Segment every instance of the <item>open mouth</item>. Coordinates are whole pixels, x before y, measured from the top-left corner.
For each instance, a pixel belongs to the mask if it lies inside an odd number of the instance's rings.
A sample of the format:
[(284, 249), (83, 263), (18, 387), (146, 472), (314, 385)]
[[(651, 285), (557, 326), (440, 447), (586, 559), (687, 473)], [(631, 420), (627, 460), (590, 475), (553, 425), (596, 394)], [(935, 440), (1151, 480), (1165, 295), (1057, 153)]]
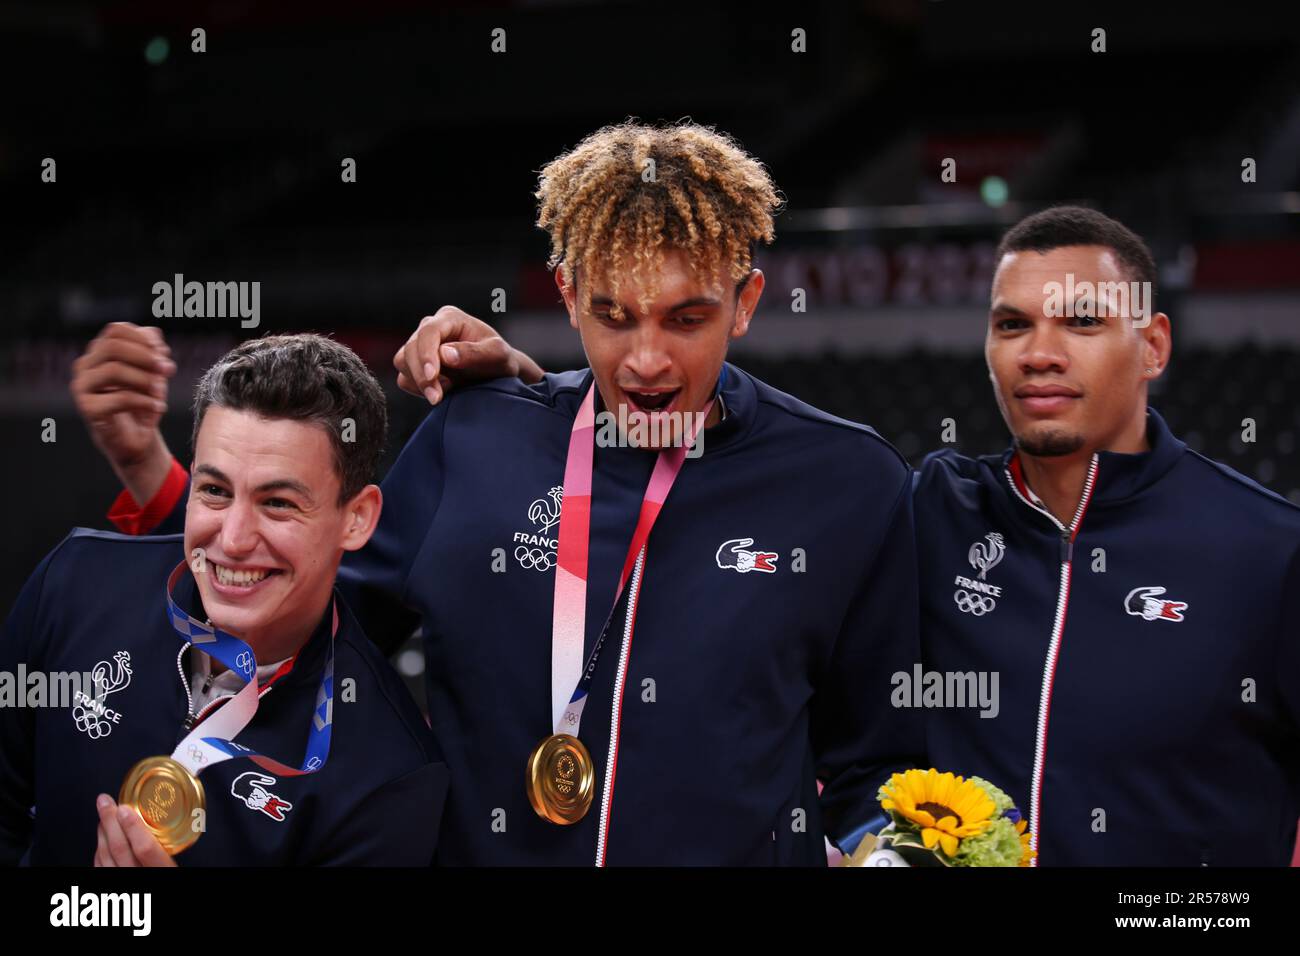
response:
[(240, 569), (232, 568), (209, 561), (209, 565), (213, 570), (212, 580), (222, 591), (233, 592), (251, 592), (270, 578), (283, 573), (280, 569)]
[(661, 411), (670, 407), (679, 393), (681, 389), (649, 391), (645, 390), (623, 390), (633, 409), (645, 412)]

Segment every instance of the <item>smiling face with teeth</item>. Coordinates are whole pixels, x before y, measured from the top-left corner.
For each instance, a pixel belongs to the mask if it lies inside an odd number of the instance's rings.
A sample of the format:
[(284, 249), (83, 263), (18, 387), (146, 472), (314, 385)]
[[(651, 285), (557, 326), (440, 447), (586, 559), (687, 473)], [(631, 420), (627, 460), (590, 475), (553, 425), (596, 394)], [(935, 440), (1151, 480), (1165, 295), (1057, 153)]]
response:
[[(634, 274), (620, 276), (620, 294), (616, 309), (605, 277), (593, 277), (589, 309), (574, 286), (565, 281), (564, 270), (556, 270), (557, 283), (569, 312), (571, 325), (578, 330), (604, 406), (617, 415), (620, 405), (626, 406), (628, 424), (634, 428), (638, 419), (702, 411), (712, 397), (730, 341), (745, 335), (764, 286), (763, 273), (753, 269), (739, 289), (720, 275), (698, 277), (680, 249), (666, 252), (654, 289), (646, 289)], [(716, 404), (705, 424), (710, 427), (721, 417)], [(646, 429), (650, 435), (663, 434), (658, 428)], [(580, 273), (578, 282), (589, 281)]]
[[(214, 624), (248, 642), (263, 664), (292, 656), (310, 636), (326, 611), (343, 551), (359, 549), (368, 540), (378, 519), (382, 499), (377, 485), (368, 485), (349, 501), (339, 503), (340, 481), (329, 437), (320, 425), (289, 419), (266, 418), (252, 412), (216, 406), (207, 409), (197, 436), (184, 535), (186, 552), (206, 613)], [(194, 561), (195, 549), (202, 549), (203, 563)]]

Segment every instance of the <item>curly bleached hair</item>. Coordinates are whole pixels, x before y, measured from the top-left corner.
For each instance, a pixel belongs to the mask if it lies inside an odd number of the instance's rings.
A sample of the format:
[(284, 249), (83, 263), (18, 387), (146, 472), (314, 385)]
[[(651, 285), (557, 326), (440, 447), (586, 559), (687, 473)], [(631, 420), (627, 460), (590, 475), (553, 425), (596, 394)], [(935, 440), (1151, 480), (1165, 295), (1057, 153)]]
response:
[[(653, 297), (664, 256), (670, 250), (682, 250), (697, 277), (728, 275), (737, 287), (751, 271), (753, 252), (758, 242), (770, 243), (774, 237), (773, 219), (783, 201), (763, 164), (746, 153), (731, 137), (714, 129), (685, 121), (657, 127), (628, 121), (600, 129), (542, 168), (536, 194), (539, 204), (537, 223), (552, 238), (548, 267), (562, 269), (566, 281), (572, 282), (580, 265), (587, 275), (602, 275), (611, 282), (614, 314), (619, 314), (620, 276), (631, 275)], [(590, 306), (592, 282), (584, 284), (584, 303)], [(639, 302), (644, 312), (649, 300)]]

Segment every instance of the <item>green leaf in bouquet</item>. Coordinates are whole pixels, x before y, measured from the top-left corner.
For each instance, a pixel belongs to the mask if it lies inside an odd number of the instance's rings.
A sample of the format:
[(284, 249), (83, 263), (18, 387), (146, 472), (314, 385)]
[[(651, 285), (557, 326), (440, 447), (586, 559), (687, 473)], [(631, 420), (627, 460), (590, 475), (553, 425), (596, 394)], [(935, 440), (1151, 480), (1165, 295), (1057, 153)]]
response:
[(998, 817), (980, 834), (962, 839), (954, 861), (955, 865), (965, 867), (1014, 867), (1019, 865), (1022, 852), (1020, 836), (1012, 822), (1007, 817)]

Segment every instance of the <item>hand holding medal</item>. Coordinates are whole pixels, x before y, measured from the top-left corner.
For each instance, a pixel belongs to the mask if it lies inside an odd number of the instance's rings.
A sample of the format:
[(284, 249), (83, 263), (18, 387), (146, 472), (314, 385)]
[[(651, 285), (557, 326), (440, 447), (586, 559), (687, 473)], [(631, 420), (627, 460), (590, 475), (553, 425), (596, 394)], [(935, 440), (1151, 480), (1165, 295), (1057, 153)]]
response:
[(134, 808), (118, 804), (107, 794), (100, 794), (96, 802), (99, 820), (96, 848), (93, 863), (97, 867), (177, 867), (174, 857), (161, 843)]
[(194, 826), (197, 811), (206, 811), (205, 791), (197, 776), (171, 757), (155, 756), (140, 760), (129, 770), (118, 796), (118, 805), (135, 809), (149, 831), (169, 855), (174, 856), (191, 846), (198, 838), (201, 829)]

